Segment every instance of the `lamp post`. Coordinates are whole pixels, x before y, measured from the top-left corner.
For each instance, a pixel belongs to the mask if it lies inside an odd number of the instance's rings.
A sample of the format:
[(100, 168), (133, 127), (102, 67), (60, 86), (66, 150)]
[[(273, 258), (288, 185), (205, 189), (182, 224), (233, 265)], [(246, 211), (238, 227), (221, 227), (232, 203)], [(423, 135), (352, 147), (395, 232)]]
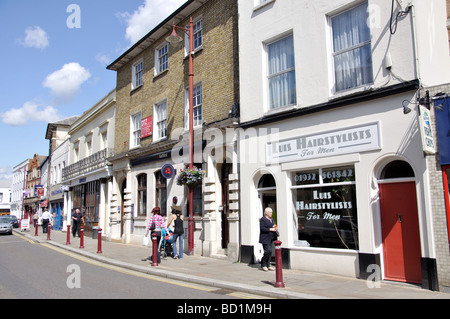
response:
[[(173, 23), (173, 29), (171, 35), (166, 38), (167, 42), (172, 44), (176, 44), (184, 40), (177, 34), (176, 29), (184, 31), (189, 37), (189, 168), (193, 169), (194, 154), (193, 118), (193, 96), (194, 74), (193, 62), (194, 48), (194, 41), (193, 20), (191, 16), (189, 24), (189, 29), (184, 28), (177, 26)], [(189, 206), (188, 229), (188, 233), (189, 255), (194, 255), (194, 229), (193, 206), (193, 187), (188, 185), (189, 195)]]

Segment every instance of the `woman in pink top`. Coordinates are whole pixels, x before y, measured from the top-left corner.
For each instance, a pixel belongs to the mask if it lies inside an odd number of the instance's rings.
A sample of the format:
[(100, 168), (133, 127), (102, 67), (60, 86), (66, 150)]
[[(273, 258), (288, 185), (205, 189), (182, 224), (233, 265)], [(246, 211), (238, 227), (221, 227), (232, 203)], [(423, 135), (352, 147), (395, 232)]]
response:
[(159, 250), (161, 238), (161, 232), (162, 228), (164, 228), (166, 232), (167, 233), (168, 233), (168, 229), (164, 221), (164, 219), (160, 214), (160, 209), (159, 207), (155, 207), (152, 211), (153, 215), (150, 219), (147, 229), (146, 236), (148, 236), (152, 224), (154, 223), (155, 227), (152, 231), (152, 233), (156, 233), (157, 241), (157, 262), (159, 265), (160, 261), (161, 263)]

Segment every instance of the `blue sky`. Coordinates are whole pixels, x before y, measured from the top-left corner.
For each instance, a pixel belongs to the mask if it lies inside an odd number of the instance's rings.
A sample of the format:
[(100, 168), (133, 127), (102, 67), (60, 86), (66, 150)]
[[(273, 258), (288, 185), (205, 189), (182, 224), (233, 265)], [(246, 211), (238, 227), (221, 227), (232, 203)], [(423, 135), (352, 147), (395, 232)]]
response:
[(80, 115), (95, 104), (116, 86), (116, 72), (107, 70), (106, 66), (117, 58), (128, 48), (183, 4), (186, 0), (59, 0), (0, 0), (0, 66), (0, 135), (2, 151), (0, 158), (0, 179), (6, 179), (11, 176), (13, 167), (36, 154), (48, 155), (49, 142), (45, 138), (47, 124), (74, 115)]

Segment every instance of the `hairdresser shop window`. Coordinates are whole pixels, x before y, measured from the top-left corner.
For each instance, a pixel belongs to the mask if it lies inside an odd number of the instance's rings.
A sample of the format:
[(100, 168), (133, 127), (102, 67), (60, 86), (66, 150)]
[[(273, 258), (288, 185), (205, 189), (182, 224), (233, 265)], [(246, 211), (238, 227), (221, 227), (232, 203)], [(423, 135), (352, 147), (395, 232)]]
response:
[(295, 209), (297, 220), (298, 238), (295, 245), (323, 248), (346, 249), (358, 250), (358, 236), (357, 217), (356, 196), (355, 173), (353, 165), (344, 167), (324, 168), (314, 170), (293, 172), (292, 175), (292, 189)]

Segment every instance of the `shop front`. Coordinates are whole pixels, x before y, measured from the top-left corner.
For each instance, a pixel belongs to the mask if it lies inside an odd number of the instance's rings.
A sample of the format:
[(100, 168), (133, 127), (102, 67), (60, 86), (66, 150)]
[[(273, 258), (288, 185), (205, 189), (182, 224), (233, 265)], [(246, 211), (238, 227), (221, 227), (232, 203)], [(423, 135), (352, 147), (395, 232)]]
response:
[(403, 101), (415, 101), (415, 90), (343, 105), (320, 112), (306, 112), (297, 116), (278, 116), (277, 120), (264, 119), (258, 127), (257, 122), (242, 125), (244, 129), (240, 138), (240, 161), (241, 185), (249, 185), (241, 189), (242, 225), (241, 261), (258, 263), (262, 255), (262, 246), (258, 243), (259, 233), (259, 221), (265, 207), (270, 206), (274, 210), (282, 244), (283, 267), (368, 279), (378, 275), (382, 279), (418, 283), (436, 269), (429, 269), (435, 259), (431, 229), (432, 225), (427, 167), (417, 113), (403, 114), (401, 106)]
[(64, 214), (64, 193), (61, 188), (61, 185), (57, 184), (59, 185), (52, 186), (50, 190), (50, 195), (49, 199), (50, 205), (50, 212), (52, 215), (54, 219), (54, 229), (60, 231), (63, 229), (64, 219), (65, 215)]

